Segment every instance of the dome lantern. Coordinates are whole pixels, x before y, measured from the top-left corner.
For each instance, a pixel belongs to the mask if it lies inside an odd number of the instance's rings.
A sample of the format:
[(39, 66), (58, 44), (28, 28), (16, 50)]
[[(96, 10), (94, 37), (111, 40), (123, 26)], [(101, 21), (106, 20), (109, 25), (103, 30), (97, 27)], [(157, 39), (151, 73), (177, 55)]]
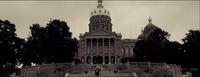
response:
[(150, 25), (151, 23), (152, 25), (152, 20), (150, 16), (148, 20)]
[(98, 0), (98, 3), (97, 8), (103, 8), (103, 4), (102, 6), (103, 1), (102, 0)]

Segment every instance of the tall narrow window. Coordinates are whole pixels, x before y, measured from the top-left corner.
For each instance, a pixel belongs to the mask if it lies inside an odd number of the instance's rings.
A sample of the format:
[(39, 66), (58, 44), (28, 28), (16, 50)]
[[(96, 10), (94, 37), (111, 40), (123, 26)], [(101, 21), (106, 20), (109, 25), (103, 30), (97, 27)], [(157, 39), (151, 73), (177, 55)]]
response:
[(97, 24), (97, 30), (99, 28), (99, 24)]
[(109, 62), (109, 56), (105, 56), (105, 64), (108, 64)]
[(91, 62), (91, 60), (90, 56), (87, 56), (87, 64), (90, 64)]
[(108, 26), (106, 26), (106, 31), (108, 31)]
[(127, 45), (125, 48), (125, 55), (128, 56), (129, 56), (129, 47)]
[(104, 24), (102, 24), (102, 28), (104, 31)]
[(91, 28), (92, 29), (90, 24), (89, 29), (90, 33), (91, 32)]
[(125, 55), (125, 48), (124, 47), (120, 48), (123, 50), (121, 50), (123, 54), (124, 57)]
[(131, 46), (130, 49), (130, 56), (133, 56), (134, 55), (133, 50), (133, 46)]
[(92, 31), (96, 30), (95, 29), (95, 26), (93, 26), (93, 30)]
[(111, 63), (114, 64), (115, 62), (115, 57), (113, 56), (111, 56)]

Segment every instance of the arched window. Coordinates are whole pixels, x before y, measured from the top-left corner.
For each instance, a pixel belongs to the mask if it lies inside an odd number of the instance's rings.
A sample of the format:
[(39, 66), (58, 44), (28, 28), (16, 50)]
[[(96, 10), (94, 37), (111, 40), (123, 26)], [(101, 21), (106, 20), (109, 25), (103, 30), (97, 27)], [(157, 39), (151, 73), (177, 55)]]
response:
[(109, 62), (109, 57), (107, 56), (105, 56), (105, 64), (108, 64)]
[(91, 57), (89, 56), (87, 56), (87, 64), (90, 64), (91, 62)]
[(121, 49), (123, 56), (125, 56), (125, 48), (123, 46)]
[(81, 62), (84, 63), (85, 63), (85, 58), (83, 56)]
[(95, 25), (97, 26), (96, 29), (100, 28), (99, 27), (99, 24)]
[(113, 56), (111, 56), (111, 64), (114, 64), (115, 62), (115, 57)]
[(89, 27), (89, 31), (91, 32), (91, 24)]
[(129, 54), (129, 47), (127, 45), (125, 48), (125, 55), (128, 56)]
[(98, 11), (101, 12), (101, 10)]
[(133, 50), (133, 46), (131, 46), (130, 49), (130, 56), (133, 56), (134, 55)]
[(90, 47), (87, 47), (87, 54), (90, 54)]
[(102, 24), (102, 29), (104, 29), (104, 24)]
[(97, 62), (97, 57), (95, 56), (93, 56), (93, 63), (96, 64)]
[(108, 26), (106, 26), (106, 31), (108, 31)]
[(93, 32), (95, 30), (95, 26), (93, 26)]

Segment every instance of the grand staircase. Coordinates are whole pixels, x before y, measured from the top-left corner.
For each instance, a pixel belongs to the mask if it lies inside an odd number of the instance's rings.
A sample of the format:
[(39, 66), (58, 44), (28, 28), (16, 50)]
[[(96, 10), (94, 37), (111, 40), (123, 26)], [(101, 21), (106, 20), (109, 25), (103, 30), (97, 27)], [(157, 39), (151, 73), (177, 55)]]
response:
[(68, 75), (64, 77), (123, 77), (121, 76), (126, 77), (136, 77), (132, 74), (134, 73), (122, 73), (118, 70), (115, 70), (115, 68), (111, 67), (115, 65), (93, 65), (89, 71), (85, 71), (79, 74), (66, 74)]

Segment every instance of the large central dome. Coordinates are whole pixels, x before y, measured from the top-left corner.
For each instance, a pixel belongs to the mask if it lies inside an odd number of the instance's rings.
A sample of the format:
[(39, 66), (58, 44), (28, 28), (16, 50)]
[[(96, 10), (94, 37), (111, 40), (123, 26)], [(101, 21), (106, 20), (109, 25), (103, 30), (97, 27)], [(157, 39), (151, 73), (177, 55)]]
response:
[(89, 32), (104, 31), (108, 32), (112, 32), (112, 25), (110, 16), (110, 12), (104, 8), (104, 6), (102, 4), (103, 1), (102, 0), (98, 0), (98, 3), (97, 8), (92, 11), (91, 14), (89, 26)]
[(104, 6), (102, 4), (103, 1), (102, 0), (98, 0), (98, 4), (96, 9), (95, 9), (91, 12), (91, 16), (102, 15), (110, 16), (110, 12), (104, 8)]

